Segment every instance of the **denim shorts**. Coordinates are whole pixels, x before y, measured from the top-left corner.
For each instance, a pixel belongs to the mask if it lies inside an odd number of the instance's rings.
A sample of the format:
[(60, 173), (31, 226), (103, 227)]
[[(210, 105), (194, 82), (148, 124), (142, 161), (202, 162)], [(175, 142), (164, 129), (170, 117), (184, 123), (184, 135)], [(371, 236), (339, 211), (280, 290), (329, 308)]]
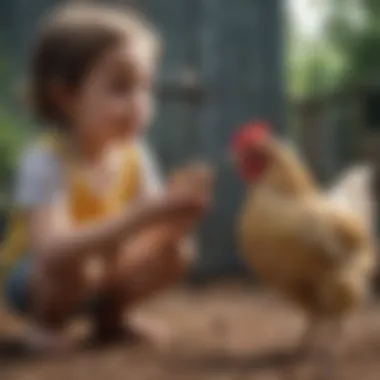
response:
[(31, 255), (27, 254), (22, 260), (13, 267), (11, 271), (5, 279), (4, 290), (5, 300), (10, 308), (20, 314), (27, 314), (30, 309), (31, 304), (30, 291), (30, 281), (34, 263)]
[[(11, 271), (6, 278), (4, 286), (5, 299), (11, 310), (21, 315), (28, 315), (31, 311), (31, 303), (30, 284), (35, 262), (32, 254), (28, 254), (22, 257), (24, 257)], [(90, 296), (81, 303), (78, 307), (78, 314), (89, 314), (96, 313), (96, 311), (100, 306), (102, 297), (97, 294)]]

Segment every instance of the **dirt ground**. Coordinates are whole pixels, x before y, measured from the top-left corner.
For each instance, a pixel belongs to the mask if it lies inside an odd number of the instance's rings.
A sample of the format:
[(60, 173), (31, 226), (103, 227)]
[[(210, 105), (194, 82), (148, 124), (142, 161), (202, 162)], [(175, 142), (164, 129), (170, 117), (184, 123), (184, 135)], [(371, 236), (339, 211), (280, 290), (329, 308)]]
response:
[[(284, 369), (293, 366), (296, 370), (300, 380), (310, 379), (311, 361), (290, 355), (305, 326), (304, 320), (297, 312), (273, 295), (238, 284), (221, 284), (200, 289), (179, 289), (149, 303), (136, 312), (136, 316), (153, 318), (168, 328), (170, 339), (159, 347), (142, 345), (133, 347), (124, 345), (92, 350), (82, 350), (58, 359), (33, 359), (17, 355), (22, 353), (14, 349), (16, 342), (9, 339), (10, 336), (20, 332), (20, 324), (13, 318), (2, 316), (0, 344), (0, 380), (43, 380), (60, 379), (101, 380), (105, 379), (158, 380), (270, 380), (279, 379)], [(348, 325), (345, 350), (334, 378), (345, 380), (379, 380), (380, 374), (380, 304), (372, 304), (352, 317)]]

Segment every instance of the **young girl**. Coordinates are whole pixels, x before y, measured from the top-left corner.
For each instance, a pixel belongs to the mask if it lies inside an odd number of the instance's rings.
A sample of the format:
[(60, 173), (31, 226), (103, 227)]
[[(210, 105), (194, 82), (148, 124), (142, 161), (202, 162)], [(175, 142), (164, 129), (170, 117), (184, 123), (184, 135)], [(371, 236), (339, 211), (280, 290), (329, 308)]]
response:
[(155, 35), (145, 21), (135, 15), (101, 7), (70, 7), (54, 13), (43, 25), (36, 45), (31, 67), (31, 98), (34, 111), (49, 131), (27, 150), (22, 158), (15, 190), (15, 214), (13, 226), (0, 254), (12, 264), (5, 282), (5, 291), (8, 302), (14, 310), (28, 315), (33, 324), (31, 343), (37, 349), (61, 349), (67, 345), (64, 328), (74, 312), (84, 309), (92, 313), (96, 323), (97, 336), (102, 339), (112, 339), (121, 335), (132, 337), (132, 329), (122, 328), (123, 313), (147, 297), (169, 286), (183, 274), (191, 258), (192, 244), (185, 236), (207, 208), (208, 198), (205, 192), (191, 190), (183, 181), (164, 192), (151, 155), (140, 139), (151, 115), (151, 93), (158, 47)]

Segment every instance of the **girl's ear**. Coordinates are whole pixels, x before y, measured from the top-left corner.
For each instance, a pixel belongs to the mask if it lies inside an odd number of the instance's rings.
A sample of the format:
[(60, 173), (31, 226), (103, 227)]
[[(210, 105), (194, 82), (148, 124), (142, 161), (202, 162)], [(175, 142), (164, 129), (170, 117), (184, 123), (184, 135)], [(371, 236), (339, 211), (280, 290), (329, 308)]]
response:
[(73, 90), (68, 88), (68, 86), (63, 84), (60, 80), (55, 80), (51, 82), (48, 90), (51, 97), (53, 103), (57, 108), (63, 115), (71, 115), (73, 111), (74, 99), (74, 94)]

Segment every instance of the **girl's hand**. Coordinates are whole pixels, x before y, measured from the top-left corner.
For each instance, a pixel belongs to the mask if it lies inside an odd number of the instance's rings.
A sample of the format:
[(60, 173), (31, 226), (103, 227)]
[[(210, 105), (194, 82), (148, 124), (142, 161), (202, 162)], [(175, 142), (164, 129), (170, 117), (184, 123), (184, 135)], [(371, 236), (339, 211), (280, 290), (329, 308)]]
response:
[[(172, 229), (177, 227), (181, 230), (186, 230), (191, 229), (207, 210), (210, 206), (213, 181), (213, 173), (208, 167), (199, 164), (189, 166), (176, 172), (169, 181), (167, 193), (162, 197), (145, 201), (137, 210), (137, 215), (135, 215), (135, 225), (141, 228), (158, 223), (170, 223)], [(130, 218), (130, 214), (128, 210), (125, 215), (125, 220), (128, 225)]]
[(212, 169), (207, 165), (200, 163), (193, 163), (175, 171), (172, 175), (168, 184), (168, 193), (173, 195), (173, 196), (181, 194), (188, 194), (193, 196), (199, 200), (206, 209), (210, 205), (211, 201), (214, 184), (214, 174)]
[(192, 198), (200, 205), (198, 212), (190, 213), (176, 220), (176, 224), (183, 229), (191, 229), (207, 210), (210, 206), (212, 198), (212, 193), (214, 182), (214, 175), (212, 169), (205, 165), (196, 163), (187, 166), (174, 172), (169, 181), (168, 186), (168, 195), (174, 198), (182, 196), (187, 196)]
[(173, 221), (189, 217), (194, 218), (201, 214), (205, 211), (206, 205), (204, 199), (190, 192), (178, 192), (174, 193), (168, 193), (162, 197), (157, 199), (149, 200), (143, 205), (140, 214), (143, 220), (145, 220), (149, 223)]

